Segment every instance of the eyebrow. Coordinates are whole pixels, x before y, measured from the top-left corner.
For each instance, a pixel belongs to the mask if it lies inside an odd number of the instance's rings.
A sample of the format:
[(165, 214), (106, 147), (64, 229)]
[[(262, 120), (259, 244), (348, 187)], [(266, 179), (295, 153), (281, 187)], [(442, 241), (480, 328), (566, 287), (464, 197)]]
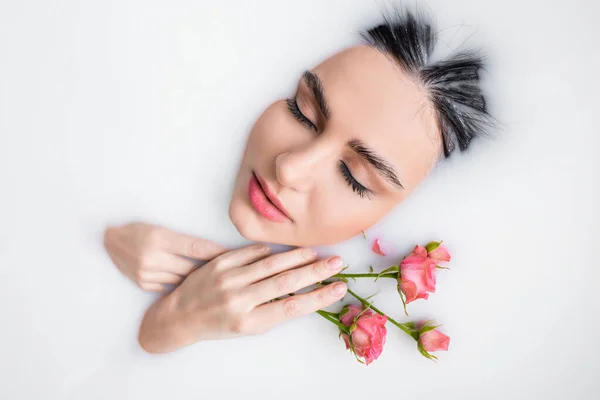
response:
[[(347, 146), (359, 156), (365, 160), (374, 167), (381, 176), (395, 186), (404, 189), (396, 174), (394, 169), (391, 164), (375, 152), (366, 146), (364, 142), (359, 139), (355, 138), (347, 142)], [(319, 109), (327, 121), (330, 117), (330, 111), (321, 80), (316, 74), (310, 71), (305, 71), (303, 75), (303, 79), (311, 91)]]
[(317, 103), (317, 105), (326, 120), (329, 120), (330, 116), (330, 112), (328, 104), (325, 95), (322, 83), (319, 77), (314, 73), (310, 71), (305, 71), (303, 75), (303, 79), (311, 91)]
[(356, 138), (348, 141), (347, 145), (362, 158), (372, 165), (378, 172), (381, 175), (389, 182), (395, 186), (404, 189), (395, 172), (393, 167), (384, 159), (372, 150), (367, 147), (361, 140)]

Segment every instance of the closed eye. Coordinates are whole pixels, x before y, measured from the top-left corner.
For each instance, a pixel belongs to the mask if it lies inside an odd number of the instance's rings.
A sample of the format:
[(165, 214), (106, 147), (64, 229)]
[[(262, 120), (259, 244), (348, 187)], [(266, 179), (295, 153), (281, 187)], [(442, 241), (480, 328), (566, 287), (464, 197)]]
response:
[(316, 132), (317, 128), (315, 124), (308, 119), (301, 111), (298, 106), (296, 98), (291, 99), (286, 99), (287, 106), (290, 113), (294, 116), (296, 120), (310, 129)]
[[(344, 161), (340, 160), (339, 163), (339, 169), (346, 182), (357, 195), (362, 198), (366, 196), (368, 198), (372, 191), (361, 184), (355, 179), (350, 170)], [(288, 98), (286, 101), (287, 107), (290, 112), (298, 122), (315, 132), (319, 131), (318, 130), (317, 126), (302, 113), (297, 103), (296, 98)]]
[(355, 179), (350, 170), (344, 161), (340, 160), (339, 163), (339, 168), (344, 178), (347, 183), (358, 196), (362, 198), (366, 196), (368, 199), (372, 191), (364, 186), (359, 182)]

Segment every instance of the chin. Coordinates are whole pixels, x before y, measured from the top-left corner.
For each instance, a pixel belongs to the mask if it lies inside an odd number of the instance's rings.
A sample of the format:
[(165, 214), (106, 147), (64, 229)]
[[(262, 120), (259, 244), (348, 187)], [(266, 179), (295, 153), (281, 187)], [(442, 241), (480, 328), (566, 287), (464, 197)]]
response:
[(247, 210), (244, 210), (245, 206), (239, 199), (232, 199), (229, 206), (228, 214), (230, 220), (240, 235), (249, 240), (260, 242), (266, 242), (266, 241), (258, 223), (251, 218)]
[(355, 236), (355, 235), (339, 237), (332, 236), (326, 237), (316, 237), (312, 235), (303, 239), (294, 232), (287, 232), (278, 230), (274, 231), (272, 225), (269, 230), (264, 225), (263, 220), (255, 214), (251, 207), (240, 198), (233, 198), (229, 206), (228, 214), (230, 220), (240, 235), (249, 241), (297, 247), (307, 247), (333, 245)]
[(228, 212), (230, 220), (240, 235), (246, 239), (254, 242), (258, 242), (291, 246), (298, 246), (298, 243), (290, 243), (289, 241), (281, 240), (282, 236), (272, 233), (270, 234), (266, 232), (260, 220), (249, 207), (249, 206), (241, 201), (235, 199), (231, 201)]

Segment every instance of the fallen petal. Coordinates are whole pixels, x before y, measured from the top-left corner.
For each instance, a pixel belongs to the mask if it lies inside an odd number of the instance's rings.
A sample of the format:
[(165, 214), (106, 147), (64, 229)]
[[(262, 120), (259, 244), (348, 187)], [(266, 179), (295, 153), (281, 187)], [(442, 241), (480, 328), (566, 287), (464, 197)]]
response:
[(386, 255), (386, 252), (383, 250), (379, 239), (376, 239), (373, 243), (372, 247), (372, 251), (379, 255), (384, 256)]

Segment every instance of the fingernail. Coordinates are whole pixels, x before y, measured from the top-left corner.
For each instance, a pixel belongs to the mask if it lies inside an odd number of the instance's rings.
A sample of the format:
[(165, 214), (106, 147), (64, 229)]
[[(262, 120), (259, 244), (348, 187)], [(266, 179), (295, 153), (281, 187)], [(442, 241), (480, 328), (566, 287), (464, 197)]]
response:
[(341, 269), (342, 265), (342, 261), (338, 256), (330, 258), (327, 261), (327, 265), (330, 270), (335, 271)]
[(347, 285), (342, 282), (338, 282), (334, 284), (333, 285), (332, 290), (333, 294), (337, 297), (341, 297), (341, 296), (345, 295), (345, 294), (347, 290)]

